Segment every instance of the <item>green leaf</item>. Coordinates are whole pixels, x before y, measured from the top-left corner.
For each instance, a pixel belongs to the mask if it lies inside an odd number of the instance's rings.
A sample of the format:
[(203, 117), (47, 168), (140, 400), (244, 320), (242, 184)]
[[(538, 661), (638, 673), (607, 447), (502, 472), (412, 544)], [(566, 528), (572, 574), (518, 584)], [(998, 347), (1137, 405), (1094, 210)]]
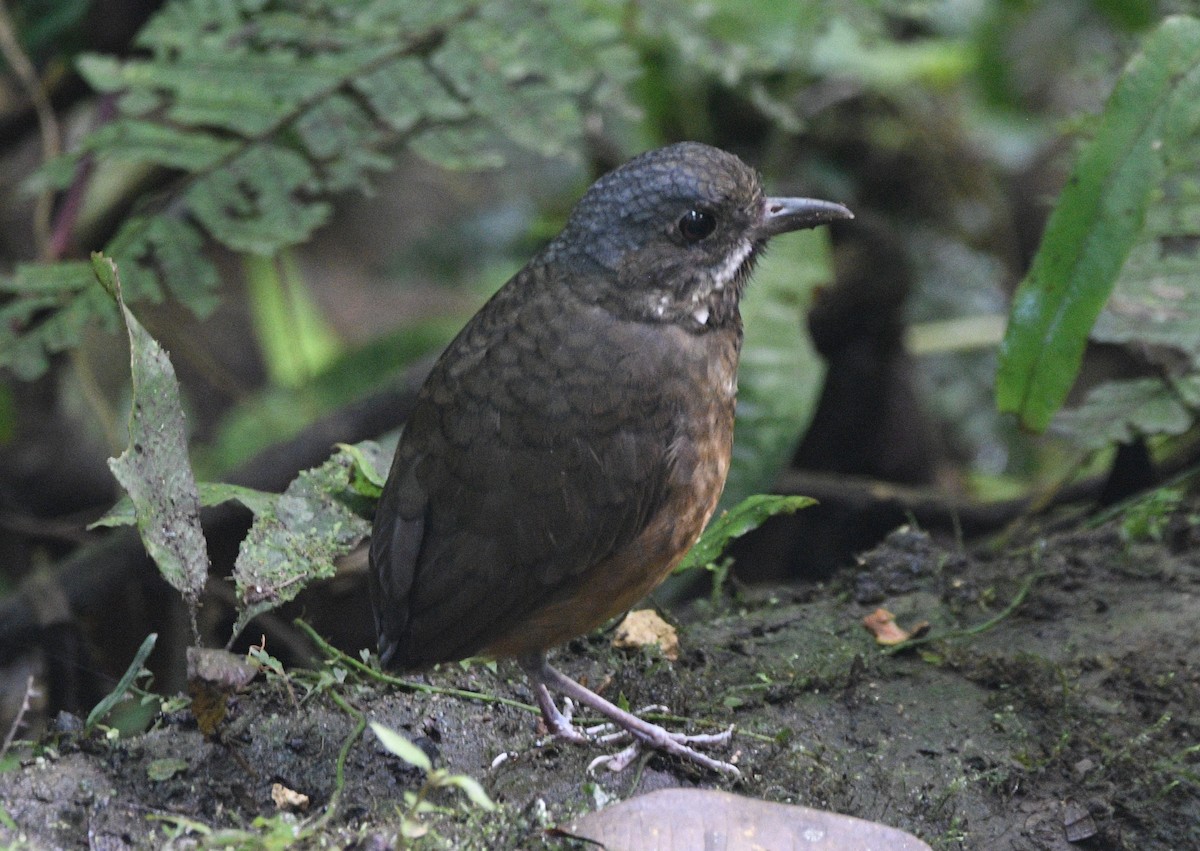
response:
[(370, 188), (369, 177), (371, 172), (385, 172), (393, 166), (392, 158), (372, 149), (384, 142), (384, 133), (377, 126), (373, 117), (369, 115), (350, 98), (338, 96), (317, 104), (297, 120), (296, 129), (309, 155), (316, 163), (321, 180), (331, 192), (353, 189), (366, 190)]
[(360, 544), (370, 532), (368, 503), (349, 484), (354, 463), (349, 452), (339, 451), (323, 464), (301, 473), (274, 502), (270, 509), (259, 513), (240, 549), (232, 572), (242, 607), (234, 627), (234, 635), (238, 634), (252, 618), (292, 599), (310, 582), (332, 576), (335, 571), (334, 560)]
[(107, 716), (116, 705), (123, 700), (142, 670), (146, 660), (154, 648), (157, 638), (157, 633), (150, 633), (143, 641), (130, 664), (113, 690), (104, 697), (91, 711), (88, 715), (85, 723), (85, 729), (90, 730)]
[[(94, 284), (95, 278), (90, 264), (83, 260), (56, 264), (20, 264), (12, 276), (0, 276), (0, 293), (12, 293), (16, 296), (0, 307), (0, 366), (10, 368), (19, 379), (32, 380), (41, 375), (48, 366), (47, 355), (75, 345), (92, 315), (112, 305)], [(100, 314), (110, 326), (114, 319), (111, 310)]]
[(440, 785), (452, 786), (461, 790), (474, 805), (488, 812), (496, 811), (498, 807), (487, 794), (480, 783), (470, 776), (459, 774), (450, 774), (443, 777)]
[(108, 460), (112, 472), (131, 497), (142, 541), (165, 579), (184, 596), (194, 622), (195, 610), (209, 570), (207, 550), (199, 518), (199, 496), (187, 455), (186, 433), (176, 377), (169, 358), (124, 304), (116, 263), (98, 253), (92, 256), (97, 279), (116, 300), (127, 328), (131, 352), (132, 404), (129, 426), (130, 445), (119, 457)]
[(23, 294), (51, 294), (58, 295), (78, 291), (91, 286), (95, 279), (91, 263), (84, 261), (70, 261), (56, 264), (19, 264), (11, 277), (0, 277), (0, 292)]
[[(167, 292), (202, 316), (215, 306), (218, 276), (202, 250), (205, 235), (236, 251), (268, 257), (309, 237), (329, 217), (331, 196), (350, 188), (367, 190), (372, 173), (391, 167), (391, 149), (405, 144), (434, 161), (457, 168), (497, 166), (515, 145), (546, 154), (571, 155), (581, 146), (583, 115), (627, 111), (623, 87), (636, 71), (611, 7), (533, 0), (337, 3), (326, 0), (177, 0), (163, 5), (135, 38), (140, 54), (130, 59), (90, 55), (79, 59), (79, 71), (97, 91), (119, 93), (120, 115), (83, 138), (74, 151), (50, 163), (33, 182), (42, 190), (66, 187), (84, 175), (79, 166), (88, 155), (98, 166), (96, 185), (112, 172), (141, 176), (158, 167), (179, 172), (181, 179), (164, 186), (156, 181), (153, 200), (120, 196), (120, 205), (132, 202), (139, 215), (121, 227), (106, 251), (123, 265), (127, 300), (160, 300)], [(0, 363), (28, 379), (45, 371), (47, 354), (77, 344), (82, 329), (105, 309), (81, 284), (50, 303), (45, 292), (23, 289), (3, 308), (13, 321), (0, 324)], [(94, 218), (110, 221), (122, 211), (97, 209)]]
[(304, 384), (335, 358), (340, 350), (340, 342), (324, 320), (308, 289), (293, 254), (286, 251), (272, 258), (249, 255), (245, 258), (246, 278), (253, 326), (261, 348), (268, 373), (274, 383), (286, 386), (298, 386)]
[(330, 209), (327, 203), (302, 200), (299, 193), (310, 186), (315, 176), (307, 161), (295, 151), (263, 144), (249, 149), (221, 169), (210, 173), (196, 182), (188, 192), (186, 198), (198, 220), (218, 240), (234, 249), (269, 256), (281, 246), (295, 244), (307, 238), (315, 228), (326, 221)]
[(877, 90), (896, 93), (915, 85), (944, 85), (961, 81), (973, 68), (976, 57), (968, 45), (943, 38), (918, 40), (877, 40), (869, 45), (864, 43), (862, 35), (843, 19), (836, 19), (814, 45), (811, 55), (811, 68), (824, 76), (857, 79)]
[(352, 85), (371, 107), (378, 119), (396, 132), (406, 132), (412, 129), (422, 120), (458, 121), (468, 117), (470, 112), (465, 100), (452, 94), (422, 60), (408, 56), (398, 58), (354, 81)]
[(109, 244), (109, 252), (121, 264), (127, 297), (157, 301), (161, 299), (161, 288), (164, 284), (176, 299), (201, 317), (208, 316), (217, 305), (217, 292), (220, 282), (216, 269), (202, 251), (203, 239), (191, 222), (157, 215), (153, 217), (135, 217), (127, 221)]
[(353, 462), (350, 480), (350, 485), (359, 494), (374, 499), (378, 499), (386, 482), (387, 470), (387, 460), (379, 445), (372, 441), (366, 441), (358, 445), (336, 444), (337, 449), (348, 454)]
[(150, 761), (147, 765), (146, 770), (147, 778), (153, 782), (163, 782), (188, 769), (189, 765), (186, 759), (178, 758), (158, 758)]
[(1094, 139), (1084, 147), (1049, 222), (1031, 271), (1014, 296), (1008, 331), (1001, 348), (996, 394), (999, 410), (1017, 413), (1023, 425), (1037, 431), (1044, 429), (1070, 389), (1081, 362), (1086, 339), (1144, 227), (1148, 209), (1162, 197), (1167, 164), (1186, 149), (1192, 174), (1200, 164), (1193, 159), (1195, 146), (1186, 144), (1200, 122), (1200, 21), (1182, 16), (1168, 18), (1145, 40), (1142, 50), (1128, 63), (1104, 111)]
[(782, 513), (791, 513), (814, 504), (816, 501), (808, 497), (759, 494), (749, 497), (714, 520), (676, 568), (674, 572), (679, 573), (715, 562), (731, 541), (753, 531), (770, 517)]
[[(200, 171), (210, 168), (239, 149), (236, 141), (205, 133), (186, 130), (145, 120), (128, 118), (117, 120), (100, 128), (88, 136), (82, 149), (90, 151), (102, 151), (108, 156), (128, 162), (153, 164), (188, 171)], [(86, 56), (80, 66), (87, 66)]]
[(1191, 428), (1200, 409), (1200, 375), (1169, 383), (1159, 378), (1149, 378), (1110, 382), (1092, 389), (1078, 407), (1061, 412), (1055, 419), (1052, 430), (1068, 435), (1085, 448), (1096, 450), (1119, 443), (1128, 443), (1139, 437), (1155, 435), (1179, 435)]
[(1141, 496), (1125, 507), (1119, 529), (1122, 540), (1127, 543), (1150, 541), (1162, 542), (1173, 515), (1179, 511), (1184, 502), (1185, 495), (1182, 489), (1175, 487), (1162, 487)]
[[(272, 511), (279, 495), (242, 486), (224, 483), (198, 482), (197, 485), (201, 507), (212, 507), (228, 501), (237, 501), (257, 516)], [(100, 527), (116, 527), (136, 524), (136, 516), (132, 500), (126, 495), (100, 518), (87, 526), (88, 530)]]
[(431, 760), (424, 751), (399, 733), (377, 722), (370, 722), (370, 727), (386, 750), (426, 773), (432, 772), (433, 768)]

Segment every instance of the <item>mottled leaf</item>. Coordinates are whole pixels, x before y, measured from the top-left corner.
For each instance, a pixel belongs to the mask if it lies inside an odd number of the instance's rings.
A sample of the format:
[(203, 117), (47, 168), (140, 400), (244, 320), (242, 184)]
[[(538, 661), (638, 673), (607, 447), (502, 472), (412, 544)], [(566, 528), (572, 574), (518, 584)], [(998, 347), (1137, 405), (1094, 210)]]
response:
[(128, 334), (131, 349), (132, 407), (129, 424), (130, 445), (119, 457), (108, 460), (112, 472), (131, 497), (142, 541), (165, 579), (184, 596), (194, 621), (198, 599), (206, 581), (209, 565), (205, 541), (199, 518), (199, 496), (188, 459), (184, 416), (180, 404), (178, 383), (168, 356), (123, 303), (117, 266), (111, 259), (94, 253), (93, 266), (102, 285), (117, 300)]
[[(274, 502), (270, 509), (258, 514), (239, 551), (233, 574), (242, 610), (233, 631), (236, 636), (253, 617), (292, 599), (310, 582), (332, 576), (335, 569), (334, 560), (360, 544), (370, 532), (369, 502), (356, 492), (350, 483), (354, 462), (349, 452), (339, 451), (323, 464), (300, 474)], [(360, 445), (360, 450), (369, 454), (371, 448)]]

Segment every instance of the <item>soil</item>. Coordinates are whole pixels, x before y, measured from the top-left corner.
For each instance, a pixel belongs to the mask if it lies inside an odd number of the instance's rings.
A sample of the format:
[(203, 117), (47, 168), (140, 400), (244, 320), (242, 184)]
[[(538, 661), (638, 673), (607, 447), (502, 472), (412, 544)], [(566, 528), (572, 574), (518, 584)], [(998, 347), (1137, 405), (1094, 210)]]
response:
[[(617, 652), (603, 633), (574, 641), (553, 657), (561, 670), (630, 705), (669, 704), (675, 728), (737, 727), (725, 757), (736, 760), (743, 779), (729, 781), (659, 755), (646, 756), (621, 773), (586, 770), (598, 750), (538, 742), (537, 716), (520, 707), (405, 691), (371, 681), (334, 662), (323, 679), (301, 673), (261, 678), (233, 698), (216, 737), (203, 736), (186, 710), (164, 715), (146, 734), (125, 738), (69, 733), (20, 749), (20, 766), (0, 775), (0, 841), (20, 847), (389, 847), (397, 843), (406, 816), (413, 847), (536, 848), (584, 847), (546, 829), (610, 802), (665, 787), (725, 788), (742, 795), (842, 812), (907, 830), (937, 849), (1143, 849), (1200, 849), (1200, 509), (1184, 504), (1144, 525), (1114, 519), (1098, 527), (1024, 533), (989, 551), (967, 550), (904, 528), (823, 586), (732, 589), (672, 615), (680, 624), (681, 658), (668, 663), (653, 649)], [(423, 782), (423, 773), (384, 750), (370, 730), (358, 736), (351, 707), (411, 738), (446, 772), (476, 778), (500, 807), (488, 814), (454, 789)], [(531, 695), (515, 665), (444, 666), (421, 681), (529, 703)], [(895, 653), (879, 647), (860, 621), (881, 605), (893, 612), (901, 626), (930, 621), (929, 641)], [(285, 813), (271, 798), (274, 783), (309, 796), (308, 809)], [(343, 788), (331, 809), (339, 750), (349, 741)], [(421, 790), (422, 813), (404, 795)]]

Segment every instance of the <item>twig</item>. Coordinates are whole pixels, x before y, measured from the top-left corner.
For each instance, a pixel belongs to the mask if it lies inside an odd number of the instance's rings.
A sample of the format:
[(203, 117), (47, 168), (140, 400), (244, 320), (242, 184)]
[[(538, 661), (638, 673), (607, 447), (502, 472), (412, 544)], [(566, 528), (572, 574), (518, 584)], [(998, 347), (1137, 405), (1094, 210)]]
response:
[(21, 726), (25, 715), (31, 708), (31, 699), (36, 693), (34, 686), (34, 677), (31, 673), (27, 678), (25, 690), (21, 705), (7, 733), (3, 743), (0, 747), (0, 762), (5, 757), (11, 746), (17, 731)]
[[(34, 109), (39, 126), (43, 162), (49, 162), (61, 153), (61, 137), (58, 122), (35, 68), (17, 39), (11, 16), (4, 0), (0, 0), (0, 52), (14, 71)], [(53, 259), (51, 252), (51, 221), (53, 201), (53, 191), (48, 189), (39, 195), (36, 204), (33, 224), (39, 257), (44, 260)]]

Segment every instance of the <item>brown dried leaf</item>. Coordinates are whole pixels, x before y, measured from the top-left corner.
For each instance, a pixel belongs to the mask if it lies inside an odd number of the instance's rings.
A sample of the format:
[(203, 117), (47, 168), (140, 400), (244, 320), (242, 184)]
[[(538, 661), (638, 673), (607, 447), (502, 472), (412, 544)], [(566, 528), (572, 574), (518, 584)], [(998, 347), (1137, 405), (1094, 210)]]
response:
[(302, 810), (307, 809), (310, 801), (308, 796), (287, 787), (277, 782), (271, 786), (271, 797), (277, 809), (284, 811)]
[(235, 692), (245, 687), (258, 672), (258, 668), (243, 656), (220, 649), (189, 647), (187, 653), (188, 692), (192, 699), (191, 710), (201, 732), (206, 736), (212, 736), (225, 718), (228, 698)]
[(715, 851), (750, 851), (757, 848), (778, 851), (861, 851), (872, 847), (892, 851), (932, 851), (927, 844), (900, 830), (848, 816), (798, 806), (768, 802), (721, 791), (679, 788), (658, 790), (588, 814), (558, 828), (573, 837), (601, 844), (608, 851), (690, 851), (701, 847)]
[(872, 613), (864, 617), (862, 622), (865, 628), (874, 636), (877, 643), (886, 646), (892, 646), (914, 638), (920, 637), (929, 631), (930, 627), (929, 623), (925, 621), (915, 624), (911, 630), (906, 630), (900, 627), (895, 621), (895, 615), (883, 608), (878, 608)]
[(221, 649), (190, 647), (187, 650), (187, 674), (189, 681), (202, 680), (231, 691), (241, 690), (257, 675), (259, 668), (247, 659), (244, 654), (235, 654)]
[(676, 630), (655, 612), (649, 609), (630, 611), (617, 628), (612, 641), (613, 646), (619, 649), (638, 649), (651, 645), (658, 645), (664, 658), (670, 661), (676, 661), (679, 656), (679, 642)]

